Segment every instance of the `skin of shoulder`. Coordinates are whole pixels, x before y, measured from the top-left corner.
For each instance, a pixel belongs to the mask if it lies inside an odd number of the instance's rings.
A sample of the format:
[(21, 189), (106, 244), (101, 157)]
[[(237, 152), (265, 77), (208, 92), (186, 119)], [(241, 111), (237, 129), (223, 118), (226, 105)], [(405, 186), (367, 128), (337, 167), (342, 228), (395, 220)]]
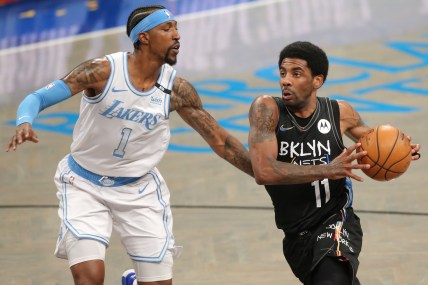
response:
[(74, 95), (84, 90), (86, 96), (91, 97), (101, 93), (109, 77), (111, 68), (110, 63), (106, 57), (101, 57), (99, 58), (91, 59), (86, 61), (82, 63), (76, 67), (68, 74), (61, 79), (67, 84), (70, 89), (71, 93)]
[(199, 95), (193, 85), (186, 80), (180, 77), (176, 77), (173, 86), (170, 105), (170, 111), (179, 111), (183, 108), (189, 107), (196, 108), (202, 108), (202, 102)]
[(345, 135), (355, 142), (357, 142), (359, 138), (370, 130), (371, 128), (364, 123), (359, 113), (347, 102), (342, 100), (338, 100), (339, 107), (340, 113), (340, 124), (341, 134)]
[[(252, 103), (250, 107), (249, 114), (250, 128), (249, 139), (249, 143), (253, 145), (259, 143), (268, 141), (269, 142), (274, 141), (276, 146), (276, 136), (275, 131), (279, 116), (279, 111), (277, 105), (275, 101), (272, 97), (267, 95), (263, 95), (256, 98)], [(273, 153), (277, 151), (272, 150)]]

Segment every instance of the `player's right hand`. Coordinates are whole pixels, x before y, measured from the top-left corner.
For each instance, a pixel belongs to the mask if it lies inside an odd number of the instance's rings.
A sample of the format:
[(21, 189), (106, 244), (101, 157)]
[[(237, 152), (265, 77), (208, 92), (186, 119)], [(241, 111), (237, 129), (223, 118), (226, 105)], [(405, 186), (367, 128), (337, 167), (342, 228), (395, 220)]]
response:
[(357, 175), (352, 172), (353, 169), (369, 169), (371, 165), (367, 164), (356, 164), (352, 162), (367, 155), (367, 151), (362, 151), (354, 153), (360, 146), (360, 143), (357, 143), (347, 148), (328, 165), (331, 167), (331, 177), (327, 177), (330, 179), (338, 179), (344, 177), (349, 177), (361, 182), (365, 179)]
[(37, 134), (34, 132), (30, 123), (22, 123), (17, 127), (15, 135), (12, 137), (9, 143), (6, 148), (6, 152), (7, 152), (11, 149), (15, 151), (18, 145), (22, 144), (26, 141), (31, 141), (38, 144), (39, 140)]

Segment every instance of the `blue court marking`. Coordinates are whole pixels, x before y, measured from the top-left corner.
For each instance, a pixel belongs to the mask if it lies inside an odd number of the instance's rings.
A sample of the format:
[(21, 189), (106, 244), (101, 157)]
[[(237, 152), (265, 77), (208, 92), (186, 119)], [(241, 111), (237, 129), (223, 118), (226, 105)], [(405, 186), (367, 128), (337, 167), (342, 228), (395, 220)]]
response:
[[(365, 95), (368, 93), (375, 92), (381, 90), (388, 90), (398, 92), (401, 94), (407, 93), (408, 94), (424, 96), (428, 96), (428, 89), (417, 88), (413, 83), (423, 83), (424, 80), (420, 78), (410, 78), (410, 79), (399, 81), (394, 82), (360, 89), (354, 90), (353, 93), (357, 95)], [(414, 86), (408, 86), (413, 85)]]
[[(51, 132), (68, 135), (72, 135), (74, 126), (78, 118), (79, 114), (72, 112), (64, 112), (60, 113), (54, 113), (40, 114), (34, 122), (32, 126), (34, 130), (39, 130)], [(15, 126), (16, 122), (15, 120), (9, 120), (4, 124), (11, 126)]]
[(391, 42), (384, 44), (388, 47), (397, 51), (399, 56), (406, 55), (413, 59), (409, 61), (416, 61), (416, 63), (412, 63), (405, 65), (399, 66), (395, 66), (379, 63), (349, 59), (333, 57), (329, 58), (330, 63), (335, 64), (356, 67), (361, 68), (365, 70), (370, 70), (391, 73), (398, 73), (417, 69), (421, 68), (425, 68), (428, 64), (428, 43), (424, 42)]

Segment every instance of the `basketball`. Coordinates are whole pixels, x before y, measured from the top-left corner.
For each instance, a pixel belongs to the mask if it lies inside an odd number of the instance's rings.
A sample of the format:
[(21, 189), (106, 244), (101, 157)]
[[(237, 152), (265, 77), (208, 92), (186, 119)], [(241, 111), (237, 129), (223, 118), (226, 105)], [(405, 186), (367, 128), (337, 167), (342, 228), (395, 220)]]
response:
[(395, 127), (388, 125), (381, 125), (372, 129), (366, 134), (359, 139), (361, 145), (358, 151), (367, 151), (367, 156), (358, 159), (358, 163), (365, 164), (372, 166), (368, 169), (361, 170), (369, 177), (378, 181), (388, 181), (396, 178), (403, 174), (409, 167), (411, 160), (411, 148), (410, 141), (404, 133)]

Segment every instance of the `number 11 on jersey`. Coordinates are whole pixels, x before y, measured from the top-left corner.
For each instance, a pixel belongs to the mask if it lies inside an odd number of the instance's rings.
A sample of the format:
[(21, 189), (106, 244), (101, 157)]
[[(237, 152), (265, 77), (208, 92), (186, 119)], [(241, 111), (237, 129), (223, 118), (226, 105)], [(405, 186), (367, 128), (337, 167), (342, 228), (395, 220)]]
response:
[(329, 179), (325, 179), (321, 180), (318, 180), (311, 183), (312, 187), (313, 185), (315, 189), (316, 207), (320, 209), (322, 201), (321, 200), (321, 189), (320, 184), (323, 185), (324, 190), (325, 194), (325, 202), (324, 204), (328, 202), (330, 199), (330, 198)]

